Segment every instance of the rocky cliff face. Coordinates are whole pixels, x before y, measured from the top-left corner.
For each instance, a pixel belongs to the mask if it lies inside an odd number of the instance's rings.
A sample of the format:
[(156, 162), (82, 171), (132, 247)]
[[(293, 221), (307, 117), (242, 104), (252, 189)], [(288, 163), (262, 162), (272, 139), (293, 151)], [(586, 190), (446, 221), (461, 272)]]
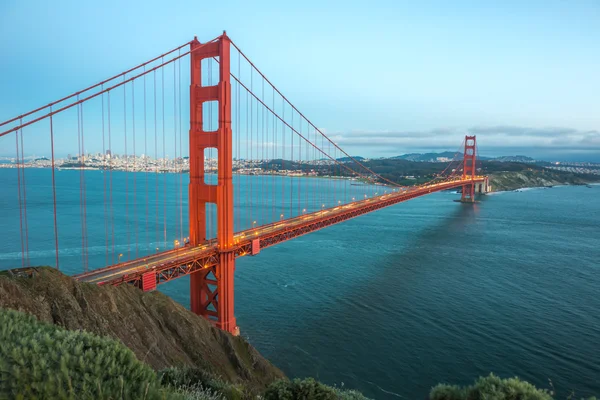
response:
[(0, 272), (0, 307), (15, 309), (35, 315), (39, 320), (53, 323), (71, 330), (81, 329), (101, 335), (107, 335), (120, 340), (135, 353), (138, 359), (147, 363), (157, 370), (172, 366), (193, 366), (201, 368), (225, 381), (261, 390), (273, 381), (284, 376), (282, 372), (265, 359), (241, 337), (234, 337), (213, 327), (210, 323), (192, 313), (160, 292), (145, 293), (129, 285), (100, 287), (78, 282), (54, 269), (45, 267), (35, 269), (33, 273), (15, 275), (8, 272)]
[(571, 174), (546, 170), (527, 170), (516, 172), (495, 172), (490, 174), (490, 183), (493, 191), (500, 191), (513, 190), (528, 187), (544, 187), (558, 185), (579, 185), (591, 182), (600, 181), (600, 176)]

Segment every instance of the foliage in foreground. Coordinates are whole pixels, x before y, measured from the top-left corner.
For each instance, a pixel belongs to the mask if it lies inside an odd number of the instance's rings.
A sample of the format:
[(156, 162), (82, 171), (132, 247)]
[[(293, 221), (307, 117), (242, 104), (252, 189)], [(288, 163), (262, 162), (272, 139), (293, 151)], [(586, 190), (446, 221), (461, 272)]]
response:
[[(516, 377), (514, 378), (502, 379), (492, 374), (486, 377), (480, 377), (473, 385), (462, 387), (454, 385), (440, 384), (433, 388), (430, 393), (430, 400), (553, 400), (552, 393), (545, 389), (538, 389), (533, 385)], [(568, 400), (574, 400), (574, 396), (569, 396)], [(595, 397), (587, 399), (589, 400), (595, 400)]]
[(115, 340), (79, 331), (69, 331), (54, 325), (40, 322), (35, 317), (12, 310), (0, 309), (0, 398), (107, 399), (130, 399), (134, 398), (157, 399), (181, 399), (185, 397), (161, 388), (155, 373), (150, 367), (138, 361), (133, 352)]
[[(249, 392), (241, 385), (237, 385), (223, 381), (215, 377), (211, 374), (199, 368), (185, 367), (181, 368), (171, 368), (165, 369), (160, 372), (160, 381), (163, 386), (178, 388), (183, 388), (184, 392), (188, 393), (192, 391), (201, 391), (208, 395), (214, 396), (214, 398), (222, 398), (235, 400), (255, 397), (256, 394)], [(198, 397), (190, 396), (190, 400)]]
[(299, 400), (304, 399), (327, 400), (369, 400), (357, 391), (345, 390), (328, 386), (316, 381), (312, 378), (307, 378), (303, 380), (297, 379), (291, 380), (278, 380), (270, 385), (264, 395), (264, 400)]
[[(0, 398), (112, 399), (214, 400), (227, 399), (237, 400), (261, 398), (268, 400), (369, 400), (360, 393), (328, 386), (312, 379), (279, 380), (271, 384), (264, 393), (253, 393), (242, 385), (225, 382), (205, 371), (197, 368), (171, 368), (164, 370), (158, 375), (147, 365), (137, 360), (133, 352), (118, 341), (80, 331), (69, 331), (51, 324), (40, 322), (35, 317), (12, 310), (0, 309)], [(552, 393), (517, 378), (502, 379), (492, 374), (487, 377), (481, 377), (472, 385), (464, 387), (441, 384), (433, 388), (430, 393), (430, 400), (553, 400)], [(574, 394), (566, 400), (575, 400)]]
[[(0, 308), (0, 398), (105, 399), (215, 400), (226, 399), (238, 400), (256, 398), (259, 393), (253, 393), (243, 386), (225, 382), (198, 368), (171, 368), (161, 371), (158, 376), (149, 366), (137, 360), (133, 352), (118, 341), (81, 331), (70, 331), (54, 325), (41, 322), (31, 315)], [(366, 400), (360, 393), (326, 386), (309, 378), (305, 380), (279, 381), (272, 384), (264, 395), (268, 399), (327, 399)]]

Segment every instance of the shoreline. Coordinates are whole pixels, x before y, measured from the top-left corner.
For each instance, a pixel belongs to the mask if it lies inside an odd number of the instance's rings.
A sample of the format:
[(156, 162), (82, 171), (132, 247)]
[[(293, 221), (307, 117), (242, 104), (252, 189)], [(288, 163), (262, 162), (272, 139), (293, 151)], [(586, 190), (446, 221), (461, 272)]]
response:
[[(356, 182), (354, 185), (361, 186), (366, 185), (387, 186), (386, 184), (377, 182), (375, 183), (370, 183), (360, 178), (345, 176), (334, 176), (326, 175), (322, 176), (312, 175), (303, 175), (295, 173), (237, 173), (234, 170), (234, 175), (243, 176), (277, 177), (298, 178), (329, 179)], [(595, 186), (600, 186), (600, 175), (597, 180), (591, 180), (581, 177), (579, 182), (557, 182), (556, 184), (540, 186), (532, 182), (532, 186), (523, 186), (517, 185), (514, 187), (503, 188), (502, 190), (494, 190), (494, 181), (501, 177), (493, 174), (489, 174), (492, 191), (485, 194), (508, 192), (512, 192), (529, 189), (546, 189), (554, 187), (567, 186), (584, 186), (588, 185)], [(167, 169), (165, 170), (134, 170), (119, 168), (107, 169), (94, 166), (70, 167), (54, 167), (58, 172), (63, 170), (90, 171), (108, 171), (113, 172), (167, 174), (190, 174), (188, 169), (180, 171)], [(52, 169), (51, 166), (26, 164), (21, 167), (32, 169)], [(0, 163), (0, 169), (18, 169), (18, 164), (8, 164)], [(211, 171), (206, 173), (208, 175), (216, 175), (216, 172)], [(519, 171), (514, 174), (519, 174)]]
[(573, 184), (565, 183), (548, 186), (526, 186), (513, 189), (501, 190), (496, 191), (496, 190), (486, 193), (486, 195), (491, 195), (497, 193), (504, 193), (517, 192), (534, 190), (549, 189), (561, 187), (565, 187), (588, 186), (600, 186), (600, 182), (591, 182), (589, 183), (571, 183)]
[[(309, 175), (299, 175), (295, 173), (290, 174), (276, 173), (269, 174), (245, 173), (237, 173), (233, 171), (233, 175), (254, 176), (279, 177), (300, 178), (323, 179), (343, 180), (354, 181), (363, 185), (372, 185), (385, 186), (384, 184), (378, 183), (369, 183), (359, 178), (347, 176), (335, 176), (327, 175), (323, 176)], [(119, 168), (108, 169), (96, 167), (91, 167), (86, 166), (82, 167), (55, 167), (56, 171), (71, 170), (82, 171), (102, 171), (136, 173), (169, 174), (189, 174), (189, 169), (180, 171), (166, 170), (151, 170), (147, 171), (143, 170), (130, 170)], [(23, 165), (22, 168), (35, 169), (53, 169), (49, 166), (45, 166)], [(0, 164), (0, 169), (17, 169), (16, 164)], [(209, 172), (206, 172), (206, 175), (217, 175), (217, 173), (213, 171)]]

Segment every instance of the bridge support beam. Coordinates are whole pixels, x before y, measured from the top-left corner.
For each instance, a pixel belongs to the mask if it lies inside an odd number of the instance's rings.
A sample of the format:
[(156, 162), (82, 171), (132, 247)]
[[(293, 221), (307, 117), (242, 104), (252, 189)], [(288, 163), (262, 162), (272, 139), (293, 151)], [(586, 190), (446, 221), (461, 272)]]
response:
[[(476, 176), (476, 136), (467, 136), (465, 138), (465, 143), (463, 163), (463, 179), (469, 179), (474, 180)], [(474, 202), (475, 196), (475, 183), (471, 183), (463, 186), (462, 189), (461, 202), (465, 202), (470, 203)]]
[[(217, 212), (217, 241), (219, 252), (219, 262), (216, 267), (196, 272), (190, 276), (191, 311), (214, 322), (216, 326), (233, 334), (239, 334), (234, 313), (234, 272), (235, 268), (234, 245), (232, 162), (231, 98), (230, 65), (230, 40), (224, 32), (216, 41), (201, 45), (195, 38), (191, 45), (190, 128), (189, 138), (190, 142), (189, 229), (191, 246), (197, 246), (206, 241), (206, 203), (216, 204)], [(208, 148), (216, 148), (218, 156), (218, 185), (205, 184), (204, 150)], [(219, 66), (219, 83), (215, 86), (202, 86), (202, 59), (218, 58)], [(216, 131), (205, 131), (203, 127), (203, 103), (215, 100), (218, 104), (218, 127)]]

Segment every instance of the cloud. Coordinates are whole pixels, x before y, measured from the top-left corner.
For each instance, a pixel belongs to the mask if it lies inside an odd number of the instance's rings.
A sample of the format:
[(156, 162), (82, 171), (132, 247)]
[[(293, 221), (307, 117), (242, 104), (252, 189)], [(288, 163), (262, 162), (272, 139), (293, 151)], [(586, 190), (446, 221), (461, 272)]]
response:
[(553, 127), (537, 128), (506, 125), (502, 126), (480, 126), (462, 129), (458, 128), (442, 128), (423, 131), (355, 131), (335, 133), (330, 133), (330, 137), (343, 148), (348, 147), (354, 149), (358, 147), (367, 152), (379, 153), (392, 154), (411, 151), (434, 150), (453, 150), (457, 148), (466, 134), (474, 134), (478, 136), (478, 146), (487, 153), (494, 153), (498, 150), (509, 151), (523, 151), (527, 150), (556, 152), (561, 151), (567, 152), (580, 151), (600, 151), (600, 131), (594, 130), (587, 131), (561, 127)]
[(508, 136), (522, 136), (545, 137), (555, 137), (559, 136), (577, 134), (577, 130), (570, 128), (551, 127), (541, 128), (534, 128), (514, 126), (510, 126), (481, 127), (473, 127), (469, 129), (469, 132), (473, 134), (479, 134), (483, 135), (488, 134), (494, 135), (495, 134), (500, 134)]

